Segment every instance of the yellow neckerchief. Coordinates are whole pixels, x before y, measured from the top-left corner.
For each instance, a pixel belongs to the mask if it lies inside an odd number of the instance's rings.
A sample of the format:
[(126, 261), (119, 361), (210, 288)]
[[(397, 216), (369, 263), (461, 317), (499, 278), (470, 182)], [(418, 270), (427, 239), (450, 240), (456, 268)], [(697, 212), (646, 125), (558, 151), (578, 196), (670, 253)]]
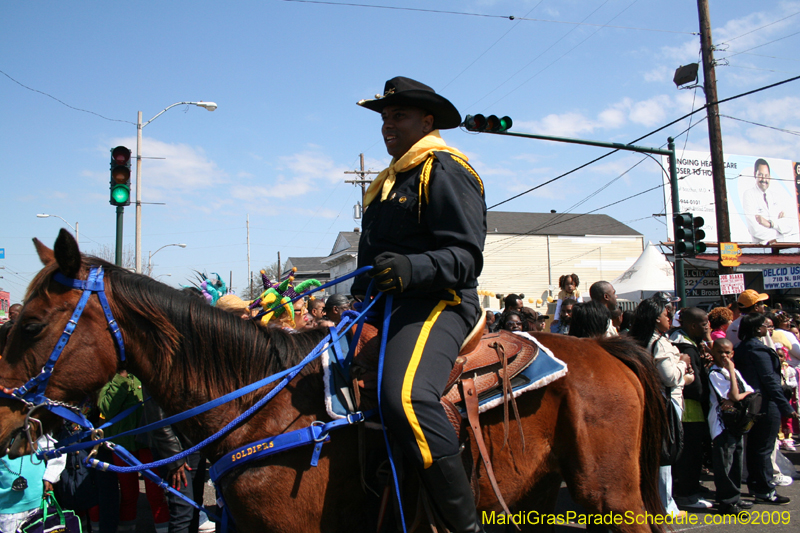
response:
[(388, 196), (396, 181), (396, 174), (412, 169), (424, 161), (435, 151), (442, 151), (451, 153), (467, 161), (468, 157), (456, 149), (448, 146), (441, 137), (438, 130), (434, 130), (416, 143), (398, 160), (393, 158), (388, 168), (384, 169), (370, 185), (365, 195), (364, 206), (368, 206), (380, 193), (380, 201), (384, 201)]

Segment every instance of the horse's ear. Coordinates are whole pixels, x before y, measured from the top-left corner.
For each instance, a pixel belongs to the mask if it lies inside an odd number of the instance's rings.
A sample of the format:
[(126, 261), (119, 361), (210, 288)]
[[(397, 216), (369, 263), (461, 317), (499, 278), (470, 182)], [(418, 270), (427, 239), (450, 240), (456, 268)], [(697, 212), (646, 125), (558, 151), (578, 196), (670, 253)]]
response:
[(81, 257), (78, 245), (73, 236), (66, 230), (62, 228), (59, 232), (59, 234), (54, 245), (54, 253), (55, 259), (59, 266), (60, 271), (67, 277), (73, 278), (77, 276), (81, 266)]
[(40, 241), (36, 238), (34, 238), (33, 241), (38, 255), (43, 264), (46, 266), (55, 261), (53, 250), (50, 249)]

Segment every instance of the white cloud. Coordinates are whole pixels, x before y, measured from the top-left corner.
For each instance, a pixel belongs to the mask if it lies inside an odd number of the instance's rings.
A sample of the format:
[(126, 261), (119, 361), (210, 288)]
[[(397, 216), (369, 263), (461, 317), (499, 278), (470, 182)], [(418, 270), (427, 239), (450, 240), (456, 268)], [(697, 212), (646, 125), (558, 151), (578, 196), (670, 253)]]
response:
[(306, 188), (309, 183), (319, 180), (323, 180), (331, 183), (338, 183), (343, 179), (345, 170), (352, 170), (336, 164), (332, 158), (318, 151), (308, 151), (280, 157), (279, 160), (278, 170), (288, 170), (291, 175), (292, 182), (300, 189)]
[(787, 97), (778, 99), (769, 99), (756, 104), (747, 106), (739, 118), (747, 119), (753, 121), (770, 125), (781, 124), (785, 124), (789, 121), (800, 121), (800, 98), (796, 97)]
[(659, 95), (650, 99), (638, 102), (633, 105), (629, 116), (630, 120), (636, 123), (651, 127), (665, 122), (667, 115), (667, 110), (672, 108), (672, 102), (669, 96), (663, 95)]
[(661, 65), (649, 71), (644, 73), (644, 80), (648, 82), (664, 82), (669, 80), (673, 74), (670, 69), (663, 65)]
[(626, 98), (621, 101), (607, 108), (598, 114), (598, 119), (600, 124), (605, 128), (613, 129), (622, 127), (626, 123), (627, 117), (627, 111), (630, 107), (631, 103), (630, 99)]
[(591, 118), (578, 111), (569, 111), (563, 114), (550, 114), (540, 120), (516, 123), (515, 130), (528, 131), (538, 134), (568, 137), (579, 137), (599, 129), (610, 130), (621, 128), (630, 122), (651, 127), (665, 122), (667, 117), (677, 109), (689, 108), (690, 104), (686, 99), (686, 95), (681, 94), (675, 97), (671, 97), (667, 95), (657, 95), (649, 99), (640, 101), (634, 101), (627, 97), (609, 106), (598, 114), (596, 118)]
[(568, 112), (564, 114), (551, 114), (538, 121), (526, 122), (519, 122), (518, 129), (526, 130), (545, 135), (572, 137), (593, 131), (597, 125), (593, 121), (582, 114), (577, 112)]
[[(161, 199), (168, 191), (193, 191), (210, 188), (226, 181), (227, 175), (217, 167), (216, 163), (208, 159), (202, 147), (193, 147), (180, 143), (172, 144), (159, 141), (149, 137), (142, 145), (142, 191), (147, 190), (150, 195), (149, 200), (154, 200), (154, 195)], [(112, 143), (125, 146), (135, 146), (136, 142), (133, 138), (112, 139)], [(135, 184), (135, 153), (132, 157), (132, 180)]]

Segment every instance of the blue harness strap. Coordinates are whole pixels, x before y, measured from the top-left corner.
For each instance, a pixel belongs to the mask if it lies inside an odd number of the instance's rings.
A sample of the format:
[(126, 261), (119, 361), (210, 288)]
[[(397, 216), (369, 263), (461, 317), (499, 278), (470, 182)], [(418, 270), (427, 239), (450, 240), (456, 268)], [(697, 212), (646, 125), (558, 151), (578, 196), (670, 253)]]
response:
[(391, 314), (393, 307), (393, 298), (391, 294), (387, 294), (385, 304), (381, 336), (378, 372), (378, 401), (381, 425), (394, 483), (401, 523), (403, 532), (407, 531), (404, 515), (398, 477), (396, 469), (385, 423), (381, 404), (384, 363), (385, 353), (388, 336)]
[(330, 440), (329, 433), (332, 429), (361, 422), (373, 415), (373, 410), (366, 413), (360, 412), (351, 414), (343, 419), (338, 419), (327, 423), (317, 422), (308, 427), (295, 430), (249, 444), (229, 452), (215, 463), (209, 470), (210, 479), (215, 483), (230, 470), (252, 461), (305, 445), (315, 443), (315, 447), (312, 457), (311, 466), (317, 466), (322, 444)]
[(70, 339), (86, 306), (91, 295), (97, 294), (116, 344), (121, 360), (125, 360), (124, 344), (120, 330), (112, 314), (106, 297), (104, 293), (104, 273), (102, 267), (92, 267), (86, 280), (80, 280), (66, 277), (61, 272), (57, 272), (53, 275), (53, 279), (65, 286), (83, 291), (78, 303), (49, 357), (39, 374), (7, 395), (3, 393), (0, 396), (20, 400), (30, 406), (43, 405), (53, 413), (85, 427), (91, 427), (91, 423), (80, 413), (69, 406), (50, 401), (45, 395), (46, 388), (55, 365)]
[[(338, 364), (352, 358), (352, 349), (346, 355), (338, 344), (354, 321), (359, 323), (358, 334), (367, 314), (380, 298), (379, 294), (355, 317), (345, 317), (336, 329), (332, 328), (328, 336), (297, 365), (293, 367), (185, 412), (115, 436), (133, 435), (176, 423), (248, 394), (280, 379), (279, 383), (262, 398), (216, 433), (195, 446), (172, 457), (146, 464), (141, 463), (121, 446), (112, 446), (116, 454), (130, 466), (117, 467), (90, 457), (84, 465), (114, 472), (140, 471), (166, 490), (170, 490), (185, 500), (190, 501), (169, 486), (149, 469), (166, 465), (197, 451), (225, 434), (256, 412), (279, 392), (311, 361), (320, 356), (329, 338)], [(104, 273), (102, 267), (92, 267), (86, 280), (71, 279), (56, 271), (52, 279), (65, 286), (83, 291), (78, 303), (46, 363), (39, 374), (9, 394), (0, 393), (0, 397), (17, 399), (29, 406), (29, 414), (37, 408), (44, 407), (61, 417), (84, 427), (94, 428), (77, 407), (50, 400), (44, 394), (54, 367), (74, 331), (91, 295), (96, 293), (116, 345), (119, 359), (125, 362), (125, 348), (121, 331), (111, 311), (104, 289)], [(250, 461), (308, 444), (315, 444), (310, 464), (317, 466), (324, 442), (330, 441), (329, 433), (332, 429), (362, 422), (374, 412), (349, 414), (346, 418), (325, 423), (318, 421), (307, 427), (256, 442), (228, 453), (210, 469), (212, 480), (216, 481), (230, 470)], [(85, 431), (61, 441), (56, 449), (36, 453), (40, 458), (55, 457), (72, 451), (98, 446), (110, 438), (70, 444), (95, 432)], [(298, 296), (294, 300), (368, 271), (373, 267), (363, 267), (352, 273)], [(381, 349), (381, 372), (391, 306), (391, 297), (387, 297), (387, 306)], [(143, 404), (140, 403), (127, 409), (99, 427), (105, 428), (128, 416)], [(226, 507), (221, 518), (224, 532), (228, 527), (231, 518)], [(396, 472), (392, 463), (392, 469), (396, 480)]]

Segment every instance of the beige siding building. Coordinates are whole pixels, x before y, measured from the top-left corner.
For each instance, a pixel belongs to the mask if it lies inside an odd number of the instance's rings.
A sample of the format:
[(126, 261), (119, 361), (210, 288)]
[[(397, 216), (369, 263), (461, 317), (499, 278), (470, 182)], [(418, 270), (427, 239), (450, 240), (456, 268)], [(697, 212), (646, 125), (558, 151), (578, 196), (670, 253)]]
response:
[[(553, 286), (552, 296), (556, 298), (558, 291), (558, 280), (561, 275), (575, 273), (580, 277), (580, 292), (588, 298), (588, 287), (598, 280), (611, 281), (627, 270), (641, 254), (645, 244), (640, 233), (606, 215), (497, 212), (489, 211), (487, 215), (487, 234), (484, 252), (484, 268), (479, 280), (479, 290), (490, 291), (494, 294), (524, 293), (526, 305), (545, 309), (549, 286)], [(320, 260), (322, 266), (329, 269), (331, 280), (356, 270), (360, 232), (340, 232), (329, 256)], [(352, 279), (329, 289), (329, 294), (340, 293), (349, 294)], [(481, 303), (485, 308), (498, 309), (501, 303), (495, 298), (484, 296)], [(542, 306), (532, 305), (529, 300), (543, 299)]]
[[(588, 287), (598, 280), (612, 281), (637, 260), (644, 248), (643, 236), (631, 228), (606, 215), (494, 212), (487, 213), (487, 235), (484, 253), (484, 268), (479, 280), (479, 290), (497, 294), (524, 293), (526, 306), (539, 307), (529, 303), (529, 299), (546, 301), (549, 294), (557, 298), (559, 276), (574, 273), (580, 278), (580, 293), (588, 299)], [(502, 306), (497, 299), (485, 295), (481, 300), (484, 307), (496, 309)]]

